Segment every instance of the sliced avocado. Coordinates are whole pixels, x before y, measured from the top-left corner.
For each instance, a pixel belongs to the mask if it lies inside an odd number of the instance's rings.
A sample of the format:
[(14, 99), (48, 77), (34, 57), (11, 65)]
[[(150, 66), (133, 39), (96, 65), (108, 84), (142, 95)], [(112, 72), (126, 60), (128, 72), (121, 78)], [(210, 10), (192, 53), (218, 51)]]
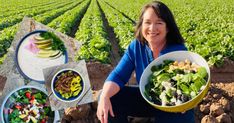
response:
[(59, 53), (56, 55), (52, 57), (51, 58), (51, 59), (55, 59), (60, 57), (62, 54), (62, 52), (60, 50)]
[(50, 56), (50, 57), (54, 57), (58, 55), (59, 55), (60, 51), (58, 50), (54, 50), (56, 51), (51, 51)]
[(43, 50), (48, 50), (46, 51), (52, 50), (52, 47), (46, 47), (48, 48), (43, 48)]
[(61, 56), (62, 54), (62, 52), (58, 50), (40, 50), (37, 55), (37, 57), (44, 58), (50, 58), (55, 59)]
[(39, 49), (43, 49), (47, 48), (51, 46), (51, 43), (47, 43), (43, 44), (37, 44), (37, 46)]
[(44, 53), (40, 54), (39, 53), (35, 56), (42, 58), (49, 58), (50, 57), (50, 53), (46, 53), (48, 54)]
[(35, 35), (34, 38), (34, 39), (39, 41), (42, 40), (46, 39), (38, 35)]
[(51, 54), (52, 50), (46, 50), (42, 49), (44, 50), (39, 50), (38, 54)]
[(40, 40), (35, 42), (35, 44), (39, 45), (42, 44), (52, 43), (51, 39), (47, 39), (49, 40)]

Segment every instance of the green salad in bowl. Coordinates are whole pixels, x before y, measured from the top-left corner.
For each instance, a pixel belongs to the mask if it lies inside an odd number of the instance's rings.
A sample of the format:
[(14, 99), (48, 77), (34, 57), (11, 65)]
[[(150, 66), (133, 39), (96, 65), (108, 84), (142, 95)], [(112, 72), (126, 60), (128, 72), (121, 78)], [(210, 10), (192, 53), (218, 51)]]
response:
[(205, 87), (208, 76), (205, 67), (202, 67), (186, 59), (185, 61), (164, 60), (163, 62), (164, 63), (157, 66), (152, 66), (151, 69), (152, 73), (149, 78), (149, 82), (145, 87), (145, 93), (150, 100), (159, 105), (166, 106), (174, 106), (179, 105), (188, 101), (192, 99), (198, 95), (200, 91), (204, 89)]
[(24, 86), (22, 87), (17, 89), (10, 93), (5, 99), (1, 108), (1, 115), (2, 119), (1, 119), (3, 123), (49, 123), (53, 122), (55, 116), (55, 112), (51, 110), (51, 108), (47, 102), (46, 97), (47, 99), (47, 97), (46, 93), (39, 89), (39, 88), (31, 86)]
[(198, 54), (188, 51), (174, 51), (169, 53), (168, 53), (161, 56), (156, 59), (149, 64), (144, 71), (141, 77), (139, 86), (141, 94), (146, 101), (155, 108), (163, 111), (170, 112), (183, 112), (193, 108), (201, 101), (208, 91), (210, 84), (210, 70), (208, 65), (205, 59)]

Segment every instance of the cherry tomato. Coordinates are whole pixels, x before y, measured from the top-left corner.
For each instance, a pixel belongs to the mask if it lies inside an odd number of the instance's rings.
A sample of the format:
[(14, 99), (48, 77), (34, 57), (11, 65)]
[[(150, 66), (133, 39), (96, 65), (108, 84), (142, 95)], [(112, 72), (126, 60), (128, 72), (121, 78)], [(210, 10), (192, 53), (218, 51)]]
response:
[(31, 93), (30, 92), (26, 92), (25, 95), (29, 100), (31, 97)]

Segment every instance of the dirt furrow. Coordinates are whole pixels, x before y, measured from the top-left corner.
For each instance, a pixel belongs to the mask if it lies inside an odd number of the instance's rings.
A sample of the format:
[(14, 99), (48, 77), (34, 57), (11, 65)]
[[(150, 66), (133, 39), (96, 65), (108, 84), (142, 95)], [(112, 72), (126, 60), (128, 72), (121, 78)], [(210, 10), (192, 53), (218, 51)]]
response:
[(109, 24), (107, 19), (101, 7), (100, 6), (98, 0), (97, 2), (98, 6), (101, 12), (103, 23), (105, 29), (108, 33), (108, 38), (110, 42), (112, 47), (111, 50), (111, 64), (114, 66), (116, 66), (118, 62), (120, 59), (119, 51), (118, 39), (116, 39), (116, 34), (115, 36), (114, 30)]

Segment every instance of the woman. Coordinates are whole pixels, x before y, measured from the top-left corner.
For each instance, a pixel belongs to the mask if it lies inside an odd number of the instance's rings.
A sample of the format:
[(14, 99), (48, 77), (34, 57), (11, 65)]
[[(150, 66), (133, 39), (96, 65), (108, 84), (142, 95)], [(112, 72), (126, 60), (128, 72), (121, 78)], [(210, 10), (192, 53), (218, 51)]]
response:
[(146, 5), (142, 10), (139, 21), (136, 27), (135, 34), (136, 39), (132, 41), (122, 58), (114, 70), (110, 74), (104, 84), (102, 92), (100, 96), (99, 101), (97, 112), (97, 116), (101, 123), (128, 123), (127, 116), (148, 117), (154, 116), (157, 123), (194, 123), (194, 113), (192, 109), (183, 113), (170, 113), (161, 111), (156, 109), (151, 106), (145, 101), (141, 95), (138, 87), (130, 87), (124, 86), (128, 81), (134, 69), (136, 73), (136, 79), (138, 83), (143, 72), (147, 65), (159, 56), (172, 51), (183, 50), (187, 50), (184, 45), (184, 41), (175, 22), (174, 18), (171, 12), (167, 6), (161, 2), (155, 1)]

